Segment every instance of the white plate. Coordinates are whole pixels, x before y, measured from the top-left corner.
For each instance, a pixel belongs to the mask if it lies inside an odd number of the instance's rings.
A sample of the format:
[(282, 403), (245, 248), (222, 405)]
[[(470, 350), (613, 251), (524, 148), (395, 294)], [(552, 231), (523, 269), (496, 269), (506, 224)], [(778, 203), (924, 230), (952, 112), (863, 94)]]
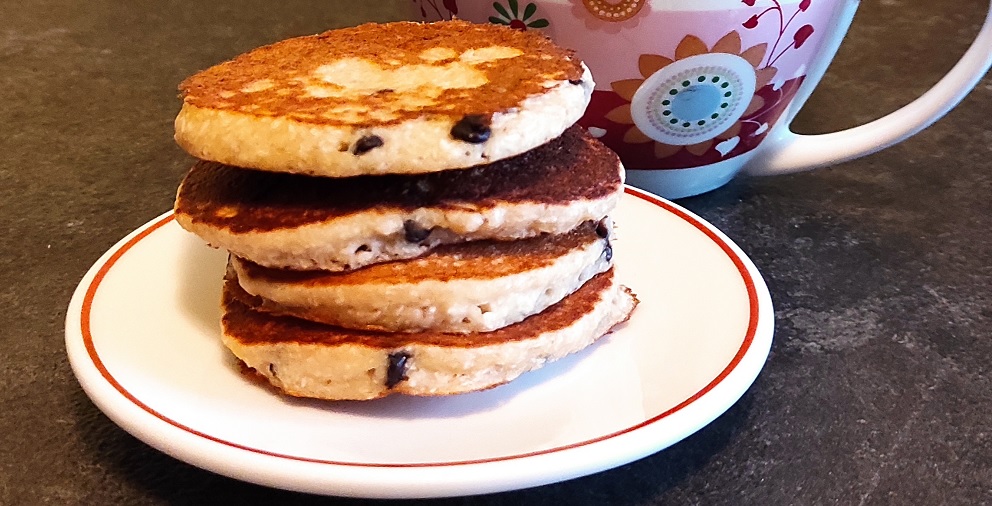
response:
[(220, 343), (218, 303), (226, 256), (180, 228), (169, 212), (148, 223), (111, 248), (84, 277), (69, 304), (66, 333), (68, 355), (77, 379), (96, 405), (120, 426), (148, 444), (183, 461), (234, 478), (280, 488), (330, 495), (401, 498), (465, 495), (517, 489), (560, 481), (611, 468), (656, 452), (692, 434), (729, 408), (753, 382), (768, 355), (773, 333), (773, 311), (767, 288), (751, 261), (719, 231), (692, 214), (660, 198), (629, 188), (614, 216), (618, 236), (614, 248), (619, 278), (636, 292), (641, 303), (628, 323), (590, 348), (493, 390), (444, 398), (389, 397), (375, 401), (330, 403), (283, 398), (247, 379)]

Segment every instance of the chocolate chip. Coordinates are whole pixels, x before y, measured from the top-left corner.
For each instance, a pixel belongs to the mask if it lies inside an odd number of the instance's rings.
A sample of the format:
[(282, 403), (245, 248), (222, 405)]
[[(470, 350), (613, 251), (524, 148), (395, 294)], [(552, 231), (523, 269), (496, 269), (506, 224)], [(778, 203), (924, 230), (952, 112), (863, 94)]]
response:
[(272, 376), (272, 377), (276, 377), (276, 372), (275, 367), (273, 363), (269, 363), (268, 366), (268, 370)]
[(403, 225), (404, 229), (405, 239), (411, 243), (420, 243), (429, 237), (431, 230), (423, 227), (413, 220), (406, 220)]
[(385, 385), (389, 390), (408, 378), (406, 375), (407, 367), (407, 362), (411, 355), (403, 351), (390, 353), (388, 356), (388, 362)]
[(598, 236), (604, 239), (605, 245), (604, 243), (603, 255), (607, 262), (611, 261), (613, 253), (610, 237), (611, 233), (611, 222), (608, 218), (604, 218), (597, 223), (596, 232)]
[(569, 83), (573, 85), (579, 85), (583, 83), (583, 80), (581, 79), (576, 79), (572, 80), (569, 80)]
[(361, 155), (371, 150), (382, 146), (384, 142), (382, 138), (376, 135), (365, 135), (356, 142), (353, 152), (354, 155)]
[(607, 238), (610, 236), (610, 232), (609, 223), (607, 219), (602, 219), (604, 220), (599, 221), (596, 228), (596, 232), (599, 237), (603, 238)]
[(454, 125), (451, 131), (452, 137), (470, 143), (477, 144), (482, 143), (488, 140), (491, 134), (490, 123), (490, 118), (483, 115), (466, 115)]

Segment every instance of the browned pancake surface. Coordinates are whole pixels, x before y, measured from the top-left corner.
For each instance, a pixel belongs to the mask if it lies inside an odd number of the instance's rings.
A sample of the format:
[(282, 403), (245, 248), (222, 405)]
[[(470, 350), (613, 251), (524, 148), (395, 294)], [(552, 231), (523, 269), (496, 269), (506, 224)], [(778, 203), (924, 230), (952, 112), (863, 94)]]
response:
[[(583, 74), (580, 61), (536, 32), (523, 32), (494, 25), (450, 21), (429, 24), (406, 22), (362, 25), (278, 42), (254, 50), (203, 71), (185, 80), (180, 86), (185, 103), (199, 107), (267, 117), (278, 117), (311, 124), (366, 127), (393, 124), (420, 117), (449, 117), (457, 119), (470, 114), (490, 114), (519, 106), (526, 97), (547, 91), (543, 84), (549, 80), (580, 80)], [(477, 79), (458, 88), (449, 77), (463, 77), (471, 73)], [(339, 74), (361, 74), (370, 78), (352, 83)], [(505, 51), (520, 52), (510, 58)], [(381, 88), (368, 82), (382, 82)]]
[(573, 126), (557, 139), (523, 154), (483, 166), (418, 175), (390, 175), (329, 178), (248, 170), (199, 160), (184, 178), (177, 196), (175, 211), (193, 221), (239, 233), (294, 228), (368, 211), (409, 210), (424, 207), (455, 210), (461, 208), (476, 210), (517, 203), (567, 204), (580, 199), (602, 199), (616, 193), (621, 185), (618, 156), (579, 127)]
[(239, 259), (249, 277), (268, 282), (291, 283), (303, 286), (389, 284), (415, 283), (427, 280), (445, 281), (475, 279), (495, 279), (546, 266), (575, 249), (595, 241), (603, 241), (607, 232), (597, 232), (597, 223), (586, 222), (567, 234), (543, 235), (538, 237), (514, 241), (478, 241), (442, 246), (415, 260), (398, 261), (374, 265), (351, 271), (339, 272), (315, 271), (298, 271), (264, 267), (245, 259)]
[(276, 316), (254, 311), (251, 306), (259, 302), (258, 298), (250, 295), (241, 288), (235, 277), (229, 275), (224, 286), (222, 305), (224, 312), (222, 322), (226, 334), (248, 345), (297, 343), (333, 346), (347, 344), (359, 344), (375, 348), (392, 349), (411, 344), (425, 344), (458, 347), (472, 347), (531, 339), (544, 333), (566, 328), (584, 315), (593, 310), (611, 284), (613, 273), (612, 269), (592, 278), (581, 288), (558, 303), (520, 322), (492, 332), (468, 334), (450, 334), (426, 331), (418, 333), (393, 333), (344, 329), (286, 316)]

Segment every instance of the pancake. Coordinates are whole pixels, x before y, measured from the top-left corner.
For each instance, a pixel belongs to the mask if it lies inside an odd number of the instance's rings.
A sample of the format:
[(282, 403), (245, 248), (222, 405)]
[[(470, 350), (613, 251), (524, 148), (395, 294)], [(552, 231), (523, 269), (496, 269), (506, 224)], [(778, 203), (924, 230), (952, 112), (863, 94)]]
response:
[(523, 32), (491, 24), (446, 21), (435, 23), (403, 22), (365, 25), (285, 40), (254, 50), (193, 75), (180, 84), (183, 106), (175, 121), (175, 139), (181, 147), (197, 158), (248, 168), (335, 177), (392, 173), (411, 174), (474, 166), (518, 155), (556, 137), (580, 118), (588, 104), (594, 84), (587, 69), (575, 56), (536, 32)]
[(585, 221), (600, 221), (615, 207), (622, 193), (623, 168), (617, 155), (576, 125), (552, 141), (516, 157), (473, 168), (418, 175), (359, 176), (348, 178), (326, 178), (250, 170), (204, 161), (197, 162), (181, 183), (175, 203), (176, 222), (212, 245), (266, 267), (293, 269), (343, 271), (385, 261), (417, 257), (440, 245), (480, 239), (508, 240), (568, 232)]
[(566, 234), (548, 235), (516, 241), (479, 241), (443, 246), (418, 259), (379, 264), (348, 272), (296, 271), (266, 268), (237, 257), (231, 257), (230, 264), (244, 290), (260, 299), (257, 309), (348, 328), (400, 332), (431, 330), (442, 332), (487, 332), (515, 323), (541, 311), (573, 292), (593, 276), (611, 267), (610, 224), (605, 220), (600, 224), (589, 222)]
[(494, 332), (466, 334), (448, 334), (435, 332), (393, 333), (347, 330), (286, 316), (275, 316), (253, 310), (249, 305), (252, 298), (241, 289), (236, 279), (228, 279), (224, 287), (222, 327), (224, 343), (244, 364), (253, 369), (283, 393), (294, 396), (327, 399), (371, 399), (395, 393), (425, 396), (447, 395), (491, 388), (588, 346), (627, 318), (637, 302), (634, 296), (617, 282), (612, 269), (594, 277), (577, 291), (541, 313)]

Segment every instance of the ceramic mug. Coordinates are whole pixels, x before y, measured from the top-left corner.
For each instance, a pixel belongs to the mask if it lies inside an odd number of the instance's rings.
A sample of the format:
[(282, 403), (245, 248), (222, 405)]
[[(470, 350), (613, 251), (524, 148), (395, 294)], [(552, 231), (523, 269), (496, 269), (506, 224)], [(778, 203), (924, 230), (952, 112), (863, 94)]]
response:
[(789, 125), (822, 76), (851, 24), (860, 0), (411, 0), (417, 17), (424, 20), (459, 18), (475, 22), (503, 24), (521, 30), (541, 30), (562, 46), (574, 49), (591, 70), (596, 84), (590, 105), (580, 124), (619, 154), (627, 170), (627, 182), (670, 199), (703, 193), (723, 185), (740, 172), (765, 175), (801, 171), (850, 160), (895, 144), (927, 127), (954, 107), (979, 81), (992, 64), (992, 12), (968, 52), (946, 76), (919, 99), (882, 118), (848, 130), (818, 135), (801, 135), (790, 132)]

